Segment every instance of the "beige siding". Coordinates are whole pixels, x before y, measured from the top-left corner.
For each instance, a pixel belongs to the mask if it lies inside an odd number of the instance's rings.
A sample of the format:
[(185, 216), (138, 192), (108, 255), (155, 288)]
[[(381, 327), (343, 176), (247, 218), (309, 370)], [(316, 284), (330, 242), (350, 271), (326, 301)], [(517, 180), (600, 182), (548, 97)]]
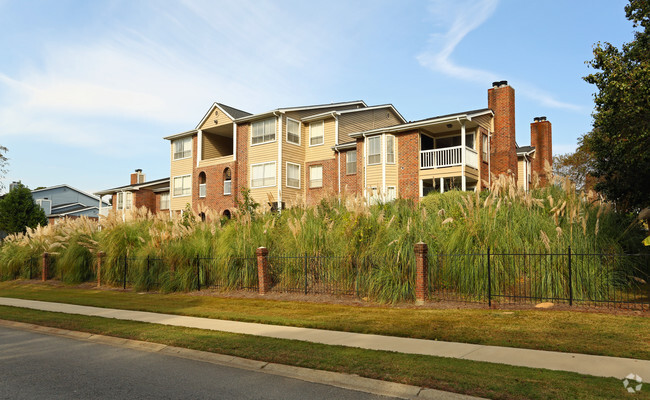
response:
[[(335, 144), (335, 126), (336, 124), (335, 119), (330, 117), (324, 120), (324, 143), (321, 145), (313, 146), (309, 146), (309, 126), (305, 123), (304, 133), (306, 152), (305, 161), (308, 162), (331, 159), (335, 158), (335, 154), (332, 148)], [(313, 121), (310, 123), (319, 122), (317, 121)]]
[(481, 127), (489, 131), (493, 131), (492, 128), (492, 123), (493, 117), (488, 115), (484, 115), (486, 116), (481, 116), (473, 118), (474, 123), (475, 122)]
[(233, 142), (232, 138), (225, 137), (211, 134), (204, 133), (202, 141), (202, 156), (204, 160), (221, 157), (232, 154), (233, 150)]
[[(287, 207), (304, 204), (306, 199), (305, 180), (306, 175), (305, 168), (305, 152), (306, 140), (304, 134), (303, 124), (300, 124), (300, 146), (286, 141), (287, 125), (287, 117), (283, 118), (282, 147), (282, 198)], [(300, 189), (290, 188), (286, 186), (287, 176), (287, 162), (289, 162), (300, 165)], [(294, 117), (290, 119), (300, 122), (298, 118)]]
[(216, 165), (232, 162), (234, 159), (233, 155), (229, 155), (229, 156), (220, 157), (207, 160), (203, 160), (199, 161), (199, 163), (198, 167), (201, 168)]
[[(444, 168), (432, 169), (420, 170), (419, 175), (419, 179), (444, 178), (456, 177), (462, 175), (462, 166), (456, 166), (454, 167), (448, 167)], [(478, 179), (478, 170), (474, 169), (475, 168), (466, 167), (465, 171), (465, 175), (474, 179)]]
[(188, 203), (192, 205), (192, 196), (174, 197), (173, 195), (174, 181), (174, 177), (178, 176), (191, 175), (193, 171), (193, 157), (180, 160), (173, 160), (173, 144), (170, 147), (170, 158), (171, 162), (170, 179), (170, 210), (183, 210)]
[(351, 133), (378, 128), (386, 127), (400, 124), (401, 122), (396, 115), (391, 109), (377, 109), (375, 110), (367, 110), (343, 114), (339, 118), (339, 143), (345, 143), (353, 141), (355, 140), (348, 135)]
[(366, 189), (370, 194), (370, 188), (376, 187), (379, 192), (383, 191), (382, 190), (382, 181), (383, 183), (382, 174), (382, 164), (376, 165), (369, 165), (365, 168), (367, 169), (366, 174)]
[[(198, 128), (202, 130), (211, 128), (219, 125), (223, 125), (232, 123), (233, 121), (225, 115), (225, 113), (216, 107), (212, 107), (206, 119), (202, 125)], [(218, 110), (218, 114), (219, 115), (215, 116), (215, 110)], [(215, 122), (216, 119), (216, 124)]]

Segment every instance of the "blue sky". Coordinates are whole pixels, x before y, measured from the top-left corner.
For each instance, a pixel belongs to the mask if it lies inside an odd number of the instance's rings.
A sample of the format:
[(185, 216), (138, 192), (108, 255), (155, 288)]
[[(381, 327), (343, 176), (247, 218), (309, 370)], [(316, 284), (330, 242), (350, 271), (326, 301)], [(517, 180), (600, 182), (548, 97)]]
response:
[(363, 99), (370, 105), (392, 103), (409, 120), (487, 107), (487, 91), (493, 80), (507, 80), (516, 90), (516, 125), (518, 145), (530, 143), (529, 124), (535, 116), (545, 115), (553, 124), (554, 154), (574, 151), (578, 137), (591, 129), (594, 88), (580, 78), (592, 71), (584, 62), (591, 59), (594, 42), (607, 41), (617, 46), (634, 38), (632, 24), (624, 18), (624, 0), (597, 0), (355, 1), (202, 1), (58, 1), (0, 0), (0, 144), (9, 148), (9, 172), (3, 184), (19, 180), (31, 188), (66, 183), (83, 190), (93, 191), (127, 184), (131, 171), (142, 167), (149, 180), (169, 176), (169, 143), (161, 137), (194, 128), (214, 100), (254, 113), (279, 107)]

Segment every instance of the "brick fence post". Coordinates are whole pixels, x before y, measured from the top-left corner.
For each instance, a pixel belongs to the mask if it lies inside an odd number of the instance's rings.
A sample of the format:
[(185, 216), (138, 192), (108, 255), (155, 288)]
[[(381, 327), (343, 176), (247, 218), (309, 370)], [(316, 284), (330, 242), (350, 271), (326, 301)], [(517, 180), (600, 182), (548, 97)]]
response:
[(428, 262), (427, 258), (428, 252), (428, 245), (422, 242), (415, 243), (414, 249), (416, 258), (416, 305), (423, 305), (428, 296)]
[(104, 255), (105, 257), (105, 252), (101, 251), (100, 250), (97, 254), (97, 287), (101, 287), (101, 274), (102, 262)]
[(42, 281), (46, 281), (48, 279), (49, 271), (49, 254), (45, 251), (42, 256)]
[(264, 247), (260, 247), (256, 250), (258, 273), (258, 286), (259, 294), (264, 295), (270, 288), (270, 274), (268, 264), (268, 249)]

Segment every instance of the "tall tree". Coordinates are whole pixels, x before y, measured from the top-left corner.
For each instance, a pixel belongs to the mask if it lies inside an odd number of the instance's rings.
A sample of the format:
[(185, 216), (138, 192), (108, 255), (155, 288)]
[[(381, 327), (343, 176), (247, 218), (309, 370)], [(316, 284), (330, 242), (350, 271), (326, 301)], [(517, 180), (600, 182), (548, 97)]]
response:
[(574, 153), (571, 153), (555, 156), (553, 162), (553, 171), (555, 175), (569, 178), (576, 186), (577, 190), (587, 190), (594, 189), (594, 179), (593, 175), (594, 169), (594, 157), (592, 153), (584, 142), (585, 135), (578, 140), (578, 147)]
[(13, 233), (26, 232), (26, 227), (33, 228), (39, 225), (47, 225), (47, 219), (43, 209), (35, 203), (30, 190), (19, 182), (15, 187), (0, 200), (0, 230), (9, 233)]
[(0, 191), (1, 193), (4, 188), (3, 179), (4, 179), (7, 172), (8, 160), (6, 156), (8, 149), (0, 144)]
[(631, 0), (625, 9), (627, 19), (631, 21), (636, 29), (633, 41), (622, 45), (621, 50), (607, 42), (594, 46), (594, 59), (587, 64), (599, 71), (584, 77), (587, 82), (596, 85), (594, 121), (592, 132), (585, 136), (584, 141), (594, 155), (593, 174), (599, 179), (596, 189), (618, 203), (621, 208), (629, 210), (638, 209), (650, 205), (650, 123), (650, 2), (646, 0)]

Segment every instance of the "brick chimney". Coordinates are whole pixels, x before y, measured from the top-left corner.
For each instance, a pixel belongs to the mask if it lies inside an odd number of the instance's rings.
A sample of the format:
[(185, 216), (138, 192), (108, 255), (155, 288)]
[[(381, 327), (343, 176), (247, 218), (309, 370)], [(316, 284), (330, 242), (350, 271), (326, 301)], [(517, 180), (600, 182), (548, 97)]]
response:
[(500, 81), (498, 82), (493, 82), (493, 87), (488, 90), (488, 106), (494, 113), (494, 130), (491, 141), (491, 173), (498, 175), (511, 173), (516, 181), (518, 172), (515, 137), (515, 92), (513, 88), (509, 86), (507, 81)]
[(534, 146), (536, 150), (535, 155), (532, 161), (532, 172), (537, 174), (542, 186), (547, 185), (549, 181), (545, 167), (545, 160), (552, 167), (553, 160), (552, 145), (552, 126), (545, 116), (534, 118), (534, 122), (530, 124), (531, 132), (531, 146)]
[(130, 184), (132, 185), (142, 183), (146, 182), (145, 181), (145, 174), (142, 173), (142, 169), (136, 169), (135, 172), (130, 175)]

